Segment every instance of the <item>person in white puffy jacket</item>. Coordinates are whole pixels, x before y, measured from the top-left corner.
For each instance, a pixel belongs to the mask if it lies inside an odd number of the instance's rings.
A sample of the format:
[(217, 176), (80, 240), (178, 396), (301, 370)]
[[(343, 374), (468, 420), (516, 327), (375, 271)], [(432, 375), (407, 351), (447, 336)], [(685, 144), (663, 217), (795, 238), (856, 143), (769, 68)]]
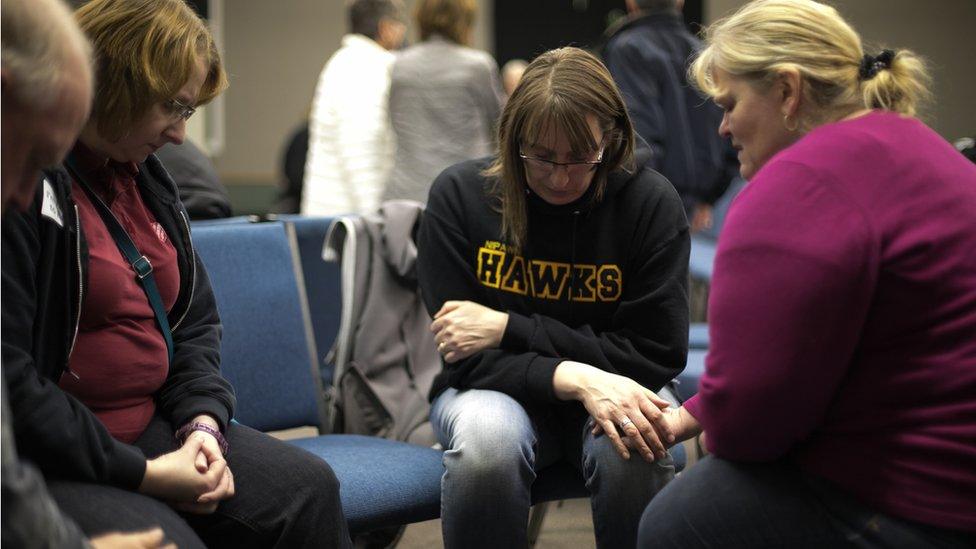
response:
[(341, 47), (327, 62), (318, 80), (309, 121), (309, 148), (307, 157), (301, 213), (308, 215), (330, 215), (371, 212), (377, 208), (391, 169), (395, 152), (394, 137), (389, 121), (388, 102), (391, 69), (394, 59), (393, 51), (401, 45), (405, 32), (405, 11), (401, 0), (356, 0), (349, 5), (350, 34), (343, 37)]

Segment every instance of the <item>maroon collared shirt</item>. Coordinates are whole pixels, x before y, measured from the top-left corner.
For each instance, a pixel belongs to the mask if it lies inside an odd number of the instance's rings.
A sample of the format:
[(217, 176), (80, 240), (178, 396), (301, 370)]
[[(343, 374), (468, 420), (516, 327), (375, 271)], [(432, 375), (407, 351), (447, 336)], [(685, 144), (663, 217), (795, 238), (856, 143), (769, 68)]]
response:
[[(63, 374), (59, 385), (91, 409), (115, 438), (128, 443), (134, 442), (144, 430), (155, 410), (154, 394), (166, 380), (168, 373), (167, 348), (144, 290), (127, 260), (123, 257), (100, 216), (84, 190), (74, 180), (72, 190), (88, 248), (87, 285), (82, 306), (78, 334), (69, 362), (71, 373)], [(100, 163), (80, 142), (73, 150), (86, 181), (109, 207), (140, 251), (152, 264), (154, 277), (166, 309), (170, 310), (177, 299), (180, 279), (176, 251), (168, 236), (144, 202), (135, 181), (138, 170), (136, 164)]]

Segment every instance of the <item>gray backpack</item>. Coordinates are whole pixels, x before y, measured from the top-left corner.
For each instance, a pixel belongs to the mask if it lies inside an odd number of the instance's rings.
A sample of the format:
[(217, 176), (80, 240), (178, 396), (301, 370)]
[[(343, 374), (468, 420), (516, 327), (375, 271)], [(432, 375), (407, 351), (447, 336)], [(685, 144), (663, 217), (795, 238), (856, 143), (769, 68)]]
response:
[(430, 328), (431, 319), (421, 299), (416, 274), (417, 249), (414, 238), (424, 208), (420, 203), (404, 200), (392, 200), (384, 203), (376, 214), (343, 216), (334, 221), (326, 237), (324, 255), (326, 261), (339, 261), (342, 304), (339, 332), (327, 360), (334, 365), (334, 380), (327, 396), (330, 406), (332, 432), (371, 435), (429, 446), (436, 442), (428, 420), (429, 404), (427, 397), (434, 377), (442, 366)]

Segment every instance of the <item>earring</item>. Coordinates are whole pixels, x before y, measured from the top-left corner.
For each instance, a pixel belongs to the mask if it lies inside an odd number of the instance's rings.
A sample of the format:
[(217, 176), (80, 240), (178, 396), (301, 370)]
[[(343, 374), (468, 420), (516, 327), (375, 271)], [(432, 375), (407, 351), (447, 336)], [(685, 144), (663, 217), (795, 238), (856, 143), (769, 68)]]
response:
[(796, 120), (794, 125), (791, 128), (790, 123), (790, 115), (786, 114), (783, 119), (785, 128), (790, 132), (794, 132), (798, 130), (799, 124), (798, 120)]

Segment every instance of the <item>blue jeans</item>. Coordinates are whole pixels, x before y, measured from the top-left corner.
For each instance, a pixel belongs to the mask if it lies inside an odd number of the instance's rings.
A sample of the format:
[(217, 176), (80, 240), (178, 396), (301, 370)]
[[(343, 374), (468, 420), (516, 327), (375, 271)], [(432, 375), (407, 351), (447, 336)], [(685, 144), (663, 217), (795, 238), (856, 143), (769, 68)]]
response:
[(648, 505), (641, 520), (638, 547), (688, 549), (712, 547), (735, 548), (899, 548), (976, 547), (976, 535), (948, 531), (887, 516), (867, 507), (825, 481), (805, 475), (791, 464), (784, 462), (747, 464), (728, 461), (709, 456), (687, 470)]
[(446, 450), (443, 458), (446, 470), (442, 480), (442, 525), (445, 548), (518, 548), (527, 546), (527, 528), (532, 486), (537, 472), (561, 460), (566, 460), (581, 472), (590, 495), (597, 546), (604, 548), (635, 547), (640, 512), (657, 492), (675, 476), (671, 457), (648, 464), (634, 452), (628, 461), (619, 456), (606, 436), (595, 437), (591, 434), (592, 422), (567, 406), (552, 406), (530, 414), (522, 405), (507, 395), (496, 391), (448, 389), (438, 396), (432, 406), (431, 421), (436, 435)]

